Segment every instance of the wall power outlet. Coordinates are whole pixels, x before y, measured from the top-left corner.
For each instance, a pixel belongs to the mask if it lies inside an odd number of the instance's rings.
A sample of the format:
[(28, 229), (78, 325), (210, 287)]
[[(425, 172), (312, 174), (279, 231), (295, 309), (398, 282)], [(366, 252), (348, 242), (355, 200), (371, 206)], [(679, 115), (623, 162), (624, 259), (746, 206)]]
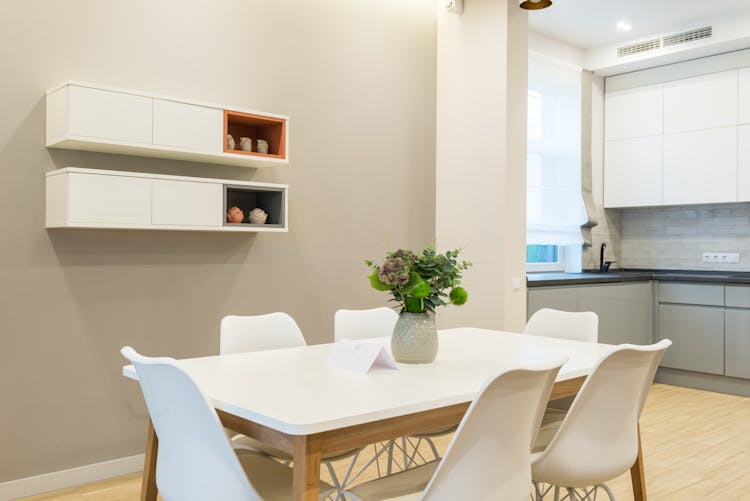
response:
[(730, 263), (734, 264), (739, 263), (739, 253), (723, 252), (703, 252), (702, 257), (702, 263)]

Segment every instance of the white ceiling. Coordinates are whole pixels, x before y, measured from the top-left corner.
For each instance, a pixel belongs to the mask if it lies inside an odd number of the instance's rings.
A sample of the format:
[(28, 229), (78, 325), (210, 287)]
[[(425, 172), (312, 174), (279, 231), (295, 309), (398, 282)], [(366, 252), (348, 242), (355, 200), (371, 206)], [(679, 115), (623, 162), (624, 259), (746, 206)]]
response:
[[(553, 0), (552, 7), (538, 11), (530, 11), (529, 16), (530, 29), (550, 37), (581, 48), (590, 48), (633, 40), (646, 36), (663, 33), (672, 29), (695, 28), (705, 19), (734, 12), (750, 12), (750, 0)], [(633, 28), (628, 32), (617, 31), (616, 24), (621, 20), (629, 23)]]

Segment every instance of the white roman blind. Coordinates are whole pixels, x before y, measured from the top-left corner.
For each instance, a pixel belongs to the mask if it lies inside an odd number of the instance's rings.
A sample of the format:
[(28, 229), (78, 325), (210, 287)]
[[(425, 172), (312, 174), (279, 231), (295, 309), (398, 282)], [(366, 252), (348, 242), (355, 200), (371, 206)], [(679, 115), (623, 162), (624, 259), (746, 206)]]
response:
[(565, 246), (582, 244), (581, 225), (588, 221), (581, 192), (581, 69), (533, 55), (529, 57), (528, 95), (527, 194), (527, 245), (554, 245)]

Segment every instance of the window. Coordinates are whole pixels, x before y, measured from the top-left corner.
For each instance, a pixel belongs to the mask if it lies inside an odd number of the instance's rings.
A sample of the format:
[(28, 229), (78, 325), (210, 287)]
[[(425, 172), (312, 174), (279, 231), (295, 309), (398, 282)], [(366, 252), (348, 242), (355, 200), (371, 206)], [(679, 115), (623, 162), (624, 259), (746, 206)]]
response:
[(565, 250), (570, 253), (569, 258), (574, 258), (583, 242), (580, 227), (587, 219), (581, 193), (581, 69), (548, 60), (531, 54), (529, 58), (527, 141), (527, 270), (532, 271), (564, 270)]
[(562, 271), (564, 268), (564, 247), (556, 245), (546, 245), (532, 244), (527, 246), (526, 257), (527, 267), (528, 271)]

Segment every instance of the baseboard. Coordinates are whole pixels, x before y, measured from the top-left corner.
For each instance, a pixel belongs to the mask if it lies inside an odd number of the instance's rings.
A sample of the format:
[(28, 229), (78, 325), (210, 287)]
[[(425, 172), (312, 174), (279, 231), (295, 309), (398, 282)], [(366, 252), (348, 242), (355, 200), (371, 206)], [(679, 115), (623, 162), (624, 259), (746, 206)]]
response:
[(82, 466), (14, 480), (0, 483), (0, 501), (7, 501), (19, 498), (67, 488), (141, 471), (144, 463), (144, 453), (132, 456), (125, 457)]

